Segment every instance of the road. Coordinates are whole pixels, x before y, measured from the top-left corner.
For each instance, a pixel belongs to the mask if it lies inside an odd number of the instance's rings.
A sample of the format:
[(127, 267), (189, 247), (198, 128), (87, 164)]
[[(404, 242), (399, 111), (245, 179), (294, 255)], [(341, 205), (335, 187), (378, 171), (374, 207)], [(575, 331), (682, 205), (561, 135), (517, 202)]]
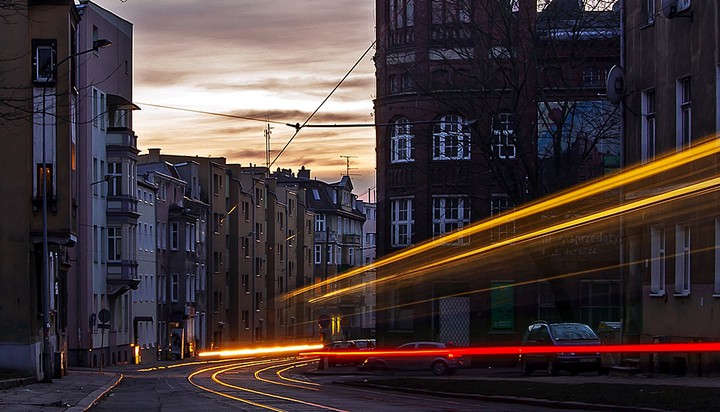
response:
[(549, 411), (553, 409), (536, 407), (529, 405), (494, 403), (485, 401), (422, 395), (337, 385), (332, 383), (344, 377), (336, 376), (308, 376), (303, 372), (316, 368), (315, 364), (302, 359), (287, 358), (283, 359), (247, 359), (214, 363), (183, 364), (172, 368), (143, 369), (126, 373), (121, 383), (95, 406), (92, 411), (231, 411), (333, 411), (337, 412), (354, 411), (366, 412), (377, 411), (409, 412), (436, 411)]

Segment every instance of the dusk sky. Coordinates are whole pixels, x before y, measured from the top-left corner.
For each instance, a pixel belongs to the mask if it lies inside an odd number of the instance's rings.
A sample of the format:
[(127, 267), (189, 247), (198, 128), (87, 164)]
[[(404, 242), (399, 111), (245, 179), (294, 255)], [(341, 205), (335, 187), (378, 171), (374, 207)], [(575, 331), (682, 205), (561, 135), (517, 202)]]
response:
[[(149, 148), (161, 148), (163, 153), (206, 156), (224, 156), (232, 163), (265, 165), (264, 122), (221, 117), (150, 106), (157, 105), (271, 120), (271, 130), (271, 161), (293, 136), (295, 130), (284, 123), (304, 123), (374, 41), (374, 2), (351, 0), (270, 0), (258, 1), (236, 0), (94, 0), (97, 4), (134, 24), (134, 102), (143, 109), (134, 113), (134, 127), (142, 154)], [(375, 186), (375, 140), (373, 127), (356, 128), (306, 128), (301, 130), (272, 167), (298, 169), (302, 166), (311, 169), (313, 177), (329, 182), (337, 182), (346, 171), (346, 156), (350, 156), (350, 171), (356, 193), (366, 199), (368, 189)], [(374, 69), (372, 63), (373, 48), (340, 86), (308, 124), (373, 123)]]

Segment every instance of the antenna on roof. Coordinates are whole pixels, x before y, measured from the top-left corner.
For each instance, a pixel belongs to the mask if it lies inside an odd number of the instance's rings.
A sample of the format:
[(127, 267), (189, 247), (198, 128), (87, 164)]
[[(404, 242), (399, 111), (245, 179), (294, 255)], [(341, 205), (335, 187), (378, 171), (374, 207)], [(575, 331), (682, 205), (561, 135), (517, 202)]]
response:
[[(347, 159), (346, 160), (346, 171), (345, 175), (349, 177), (351, 168), (350, 167), (350, 158), (354, 158), (358, 156), (352, 156), (342, 155), (339, 157)], [(351, 169), (355, 169), (357, 168), (353, 168)]]

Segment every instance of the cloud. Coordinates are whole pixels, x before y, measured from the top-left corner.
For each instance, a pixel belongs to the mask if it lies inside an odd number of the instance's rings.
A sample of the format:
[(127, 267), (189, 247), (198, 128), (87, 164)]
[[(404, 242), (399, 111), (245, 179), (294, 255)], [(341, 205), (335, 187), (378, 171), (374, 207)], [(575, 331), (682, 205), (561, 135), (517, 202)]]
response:
[[(139, 137), (138, 148), (160, 147), (164, 153), (205, 156), (225, 156), (230, 163), (265, 164), (264, 119), (273, 120), (271, 140), (273, 158), (286, 143), (290, 142), (277, 162), (278, 166), (296, 168), (305, 164), (320, 176), (337, 180), (346, 170), (345, 156), (357, 156), (350, 161), (365, 183), (356, 187), (374, 186), (374, 128), (304, 128), (293, 138), (296, 130), (282, 123), (304, 123), (374, 41), (374, 2), (351, 0), (271, 0), (261, 1), (216, 0), (200, 2), (193, 0), (94, 0), (98, 4), (134, 24), (134, 99), (141, 103), (168, 106), (163, 108), (140, 104), (142, 110), (134, 113), (134, 128)], [(311, 125), (359, 123), (372, 123), (374, 71), (370, 52), (310, 121)], [(240, 116), (245, 120), (178, 110), (186, 109)]]

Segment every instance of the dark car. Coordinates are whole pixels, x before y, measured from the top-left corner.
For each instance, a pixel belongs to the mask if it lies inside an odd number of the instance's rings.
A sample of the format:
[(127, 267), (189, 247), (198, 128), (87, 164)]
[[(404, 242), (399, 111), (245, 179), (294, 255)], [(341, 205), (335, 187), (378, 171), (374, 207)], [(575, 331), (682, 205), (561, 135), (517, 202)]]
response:
[(366, 347), (367, 343), (359, 343), (355, 341), (335, 341), (325, 345), (325, 349), (328, 351), (337, 353), (346, 352), (353, 352), (353, 355), (329, 355), (327, 358), (328, 365), (332, 367), (337, 365), (350, 364), (359, 365), (370, 355), (359, 355), (355, 353), (357, 352), (369, 350)]
[[(526, 346), (556, 346), (579, 345), (600, 345), (601, 341), (597, 335), (587, 324), (578, 323), (536, 321), (529, 325), (523, 337), (521, 345)], [(600, 353), (587, 353), (559, 352), (552, 354), (525, 354), (520, 356), (520, 365), (523, 375), (528, 376), (535, 370), (546, 370), (549, 375), (558, 375), (560, 370), (565, 370), (573, 374), (592, 371), (601, 372), (601, 358)]]
[[(419, 370), (430, 369), (436, 375), (451, 374), (463, 366), (463, 360), (461, 356), (457, 356), (449, 351), (447, 353), (437, 354), (400, 355), (376, 356), (367, 358), (363, 364), (359, 366), (359, 370), (368, 370), (378, 373), (382, 373), (386, 370)], [(445, 349), (450, 347), (445, 344), (438, 342), (410, 342), (397, 347), (395, 351), (415, 351)]]

